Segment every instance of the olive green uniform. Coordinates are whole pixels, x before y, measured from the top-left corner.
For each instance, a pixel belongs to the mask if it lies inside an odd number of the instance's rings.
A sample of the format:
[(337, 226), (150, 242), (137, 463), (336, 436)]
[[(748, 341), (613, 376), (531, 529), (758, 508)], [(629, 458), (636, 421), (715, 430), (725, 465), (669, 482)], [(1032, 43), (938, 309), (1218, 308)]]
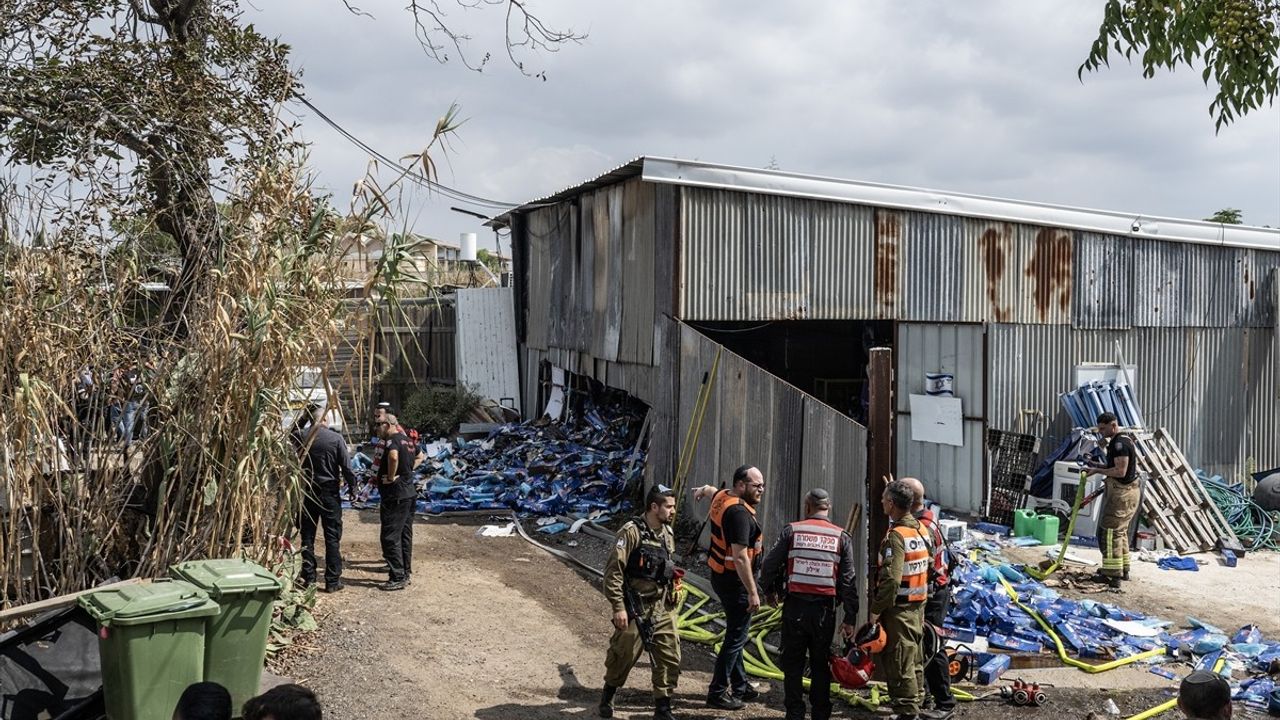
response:
[[(604, 579), (605, 594), (614, 612), (625, 611), (623, 583), (630, 583), (642, 601), (642, 614), (652, 622), (654, 631), (652, 646), (652, 680), (655, 699), (671, 698), (678, 683), (681, 661), (680, 644), (674, 617), (675, 599), (669, 585), (661, 585), (649, 580), (625, 577), (625, 569), (632, 552), (643, 543), (665, 548), (668, 553), (675, 552), (675, 540), (671, 528), (664, 526), (656, 531), (648, 527), (643, 518), (637, 518), (624, 525), (617, 534), (614, 549), (607, 562)], [(612, 687), (623, 687), (632, 668), (644, 651), (637, 623), (629, 621), (626, 630), (614, 630), (606, 660), (605, 684)]]
[[(879, 621), (886, 634), (886, 646), (880, 655), (893, 708), (898, 713), (906, 715), (918, 714), (923, 696), (924, 681), (921, 649), (925, 602), (899, 602), (898, 592), (902, 577), (906, 550), (902, 535), (891, 530), (882, 541), (880, 548), (881, 563), (869, 613), (879, 616)], [(918, 529), (921, 524), (913, 517), (908, 515), (893, 524)]]

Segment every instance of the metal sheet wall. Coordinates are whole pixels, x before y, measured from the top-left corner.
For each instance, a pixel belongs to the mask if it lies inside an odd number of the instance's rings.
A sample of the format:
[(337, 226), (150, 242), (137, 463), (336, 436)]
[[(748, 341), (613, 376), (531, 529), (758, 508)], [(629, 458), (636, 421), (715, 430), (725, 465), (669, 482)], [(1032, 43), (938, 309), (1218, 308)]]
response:
[[(927, 487), (930, 497), (949, 508), (976, 511), (980, 509), (984, 490), (984, 461), (983, 424), (986, 391), (984, 327), (976, 325), (901, 323), (898, 327), (898, 348), (896, 353), (897, 467), (900, 475), (919, 477)], [(911, 435), (910, 394), (923, 394), (925, 373), (940, 372), (953, 374), (955, 395), (962, 400), (965, 419), (963, 430), (964, 445), (960, 447), (913, 441)]]
[(1126, 362), (1137, 366), (1137, 397), (1147, 425), (1168, 428), (1193, 464), (1228, 475), (1242, 473), (1251, 461), (1260, 468), (1280, 465), (1280, 406), (1276, 404), (1278, 378), (1274, 328), (1137, 328), (1126, 331), (1077, 330), (1066, 326), (996, 325), (988, 329), (990, 376), (988, 426), (1000, 429), (1020, 429), (1024, 410), (1045, 415), (1048, 450), (1069, 432), (1069, 424), (1056, 396), (1072, 387), (1074, 365), (1083, 362), (1116, 362), (1117, 342)]
[(1275, 313), (1265, 287), (1271, 269), (1280, 266), (1280, 252), (1136, 238), (961, 217), (942, 213), (916, 212), (716, 189), (683, 187), (680, 259), (681, 317), (692, 320), (895, 319), (908, 321), (1061, 324), (1100, 329), (1139, 327), (1270, 327)]
[[(866, 506), (866, 429), (837, 411), (715, 343), (688, 325), (664, 319), (679, 340), (679, 383), (674, 400), (674, 416), (678, 442), (683, 445), (692, 422), (704, 376), (709, 373), (719, 349), (720, 360), (692, 456), (688, 485), (730, 483), (733, 471), (742, 464), (756, 465), (765, 476), (766, 492), (758, 511), (767, 547), (778, 537), (784, 525), (798, 517), (802, 495), (810, 488), (820, 486), (833, 492), (833, 520), (843, 525), (855, 503), (862, 506), (864, 525), (867, 512), (876, 511)], [(866, 529), (855, 538), (859, 567), (865, 567)], [(671, 477), (656, 469), (653, 478)], [(678, 458), (678, 446), (671, 455)]]
[(509, 287), (461, 289), (456, 292), (456, 342), (457, 373), (459, 383), (476, 389), (484, 397), (500, 402), (509, 398), (513, 407), (520, 409), (520, 371), (517, 356), (513, 290)]
[(800, 319), (804, 318), (853, 319), (872, 317), (873, 289), (869, 280), (874, 258), (872, 210), (861, 206), (698, 188), (681, 188), (681, 317), (694, 320)]

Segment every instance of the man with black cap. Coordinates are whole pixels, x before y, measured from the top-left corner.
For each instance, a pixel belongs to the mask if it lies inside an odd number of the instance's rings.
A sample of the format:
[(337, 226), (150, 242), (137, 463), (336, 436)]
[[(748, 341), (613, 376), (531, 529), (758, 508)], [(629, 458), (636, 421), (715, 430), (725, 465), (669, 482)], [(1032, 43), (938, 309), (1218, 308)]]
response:
[(1222, 676), (1213, 672), (1198, 669), (1186, 676), (1179, 686), (1178, 707), (1188, 720), (1230, 720), (1233, 711), (1230, 686)]
[(1107, 440), (1106, 455), (1106, 466), (1096, 467), (1091, 471), (1105, 476), (1105, 491), (1103, 508), (1097, 531), (1097, 538), (1102, 557), (1102, 567), (1097, 575), (1114, 590), (1120, 589), (1122, 580), (1128, 580), (1130, 570), (1129, 533), (1140, 504), (1141, 492), (1137, 474), (1137, 454), (1132, 440), (1121, 433), (1117, 417), (1113, 413), (1105, 412), (1097, 417), (1097, 432)]
[(859, 605), (855, 576), (855, 564), (852, 539), (842, 528), (828, 520), (832, 500), (826, 490), (816, 487), (804, 497), (804, 519), (788, 524), (765, 558), (762, 566), (761, 586), (770, 598), (785, 595), (781, 643), (781, 665), (784, 675), (784, 702), (787, 720), (803, 720), (805, 716), (803, 683), (807, 659), (810, 680), (809, 701), (813, 720), (827, 720), (831, 714), (829, 657), (836, 624), (837, 604), (841, 604), (845, 613), (840, 632), (847, 638), (853, 636)]

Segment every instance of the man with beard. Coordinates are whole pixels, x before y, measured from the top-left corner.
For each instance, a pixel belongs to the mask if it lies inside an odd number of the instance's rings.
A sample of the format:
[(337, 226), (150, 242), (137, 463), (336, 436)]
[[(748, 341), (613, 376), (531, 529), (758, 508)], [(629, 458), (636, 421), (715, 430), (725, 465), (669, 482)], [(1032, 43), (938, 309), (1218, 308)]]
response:
[(706, 702), (707, 706), (727, 710), (740, 710), (746, 701), (756, 700), (760, 694), (747, 680), (743, 659), (743, 651), (748, 640), (752, 615), (760, 607), (760, 597), (756, 579), (758, 572), (757, 559), (761, 552), (763, 540), (755, 509), (763, 495), (765, 483), (762, 473), (754, 466), (743, 465), (733, 473), (731, 490), (720, 490), (708, 485), (696, 489), (693, 496), (696, 502), (708, 496), (712, 497), (708, 518), (710, 541), (708, 564), (712, 574), (712, 585), (725, 612), (726, 634), (718, 655)]

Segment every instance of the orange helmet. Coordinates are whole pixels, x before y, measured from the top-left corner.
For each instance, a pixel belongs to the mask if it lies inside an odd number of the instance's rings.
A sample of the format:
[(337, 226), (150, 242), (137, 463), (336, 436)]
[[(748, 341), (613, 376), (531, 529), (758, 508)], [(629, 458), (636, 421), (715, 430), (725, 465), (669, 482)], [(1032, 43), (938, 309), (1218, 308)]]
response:
[(887, 635), (879, 623), (865, 624), (857, 630), (854, 636), (854, 642), (858, 649), (868, 654), (874, 654), (882, 652), (887, 642)]

